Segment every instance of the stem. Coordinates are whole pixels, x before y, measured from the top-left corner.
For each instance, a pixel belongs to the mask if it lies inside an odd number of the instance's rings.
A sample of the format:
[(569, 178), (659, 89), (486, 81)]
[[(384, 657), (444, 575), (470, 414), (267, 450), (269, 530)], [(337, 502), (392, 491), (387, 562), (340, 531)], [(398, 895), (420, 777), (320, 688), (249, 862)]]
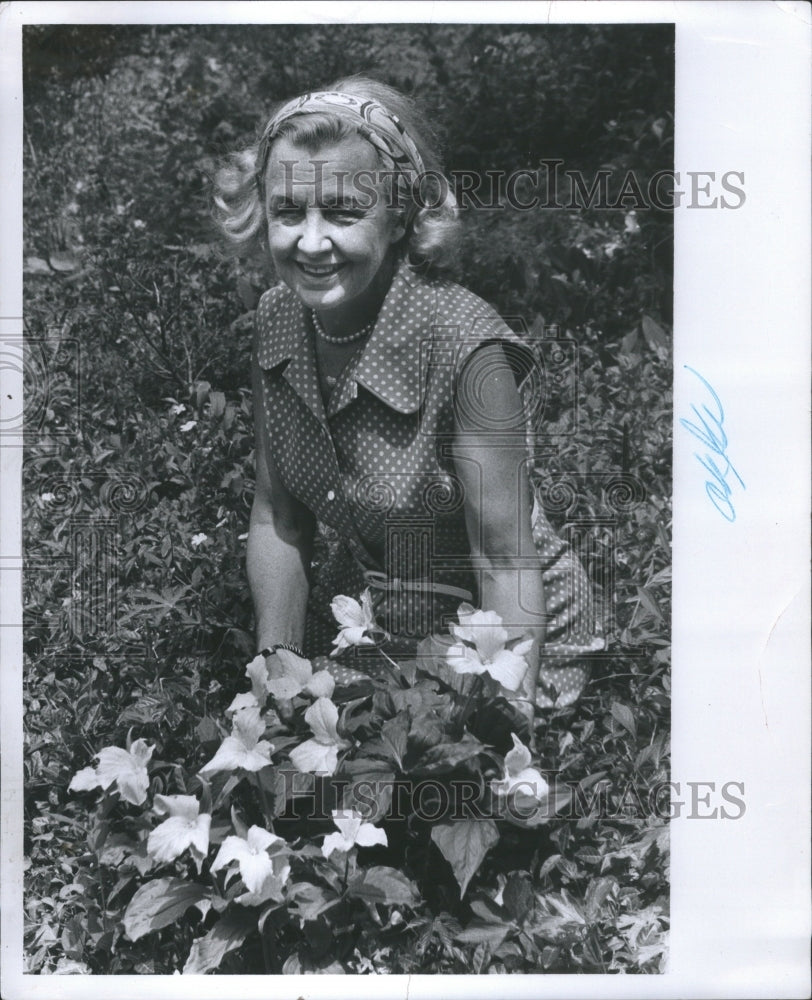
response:
[(102, 905), (102, 921), (105, 934), (109, 931), (107, 905), (107, 896), (105, 888), (104, 876), (99, 854), (94, 850), (94, 858), (98, 875), (100, 893)]
[(385, 652), (379, 648), (379, 652), (387, 662), (384, 665), (391, 678), (401, 687), (407, 687), (408, 685), (403, 677), (399, 672), (399, 665)]
[(471, 713), (473, 701), (478, 696), (481, 691), (483, 682), (483, 675), (478, 673), (475, 677), (469, 693), (462, 710), (460, 722), (461, 730), (464, 730), (468, 718)]
[(255, 775), (255, 783), (258, 790), (264, 819), (268, 825), (272, 828), (273, 822), (273, 811), (270, 806), (266, 792), (258, 775)]

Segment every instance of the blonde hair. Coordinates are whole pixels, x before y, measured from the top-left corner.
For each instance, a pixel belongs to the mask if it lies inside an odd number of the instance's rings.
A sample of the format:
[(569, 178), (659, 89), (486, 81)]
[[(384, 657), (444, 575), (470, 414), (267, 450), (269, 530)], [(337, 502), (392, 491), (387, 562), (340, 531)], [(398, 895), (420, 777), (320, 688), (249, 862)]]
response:
[[(401, 242), (405, 255), (413, 265), (428, 273), (440, 274), (453, 270), (459, 241), (459, 211), (452, 187), (442, 171), (436, 138), (424, 115), (408, 97), (384, 83), (359, 76), (336, 80), (325, 89), (376, 101), (399, 119), (421, 156), (425, 171), (409, 194), (404, 217), (406, 232)], [(232, 253), (242, 257), (266, 256), (266, 221), (262, 178), (257, 178), (258, 141), (246, 149), (231, 154), (215, 174), (213, 191), (214, 218)], [(356, 132), (351, 123), (327, 112), (291, 116), (280, 124), (277, 135), (313, 153)]]

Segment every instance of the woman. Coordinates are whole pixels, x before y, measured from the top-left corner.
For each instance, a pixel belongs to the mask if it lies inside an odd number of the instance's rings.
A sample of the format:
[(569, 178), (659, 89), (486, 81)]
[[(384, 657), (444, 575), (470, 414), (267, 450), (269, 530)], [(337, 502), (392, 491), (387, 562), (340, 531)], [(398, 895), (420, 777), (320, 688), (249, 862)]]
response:
[[(444, 630), (462, 602), (498, 612), (512, 635), (529, 634), (534, 640), (523, 688), (511, 697), (529, 721), (537, 700), (538, 661), (544, 647), (577, 651), (589, 643), (588, 586), (582, 571), (537, 507), (533, 517), (525, 442), (525, 410), (519, 384), (534, 381), (532, 356), (489, 306), (443, 276), (458, 238), (457, 208), (419, 113), (403, 95), (379, 82), (353, 77), (287, 103), (269, 120), (258, 146), (235, 158), (220, 177), (217, 201), (222, 228), (239, 249), (258, 241), (282, 283), (266, 292), (258, 305), (253, 370), (256, 425), (256, 489), (248, 540), (248, 573), (256, 610), (258, 647), (270, 655), (281, 646), (302, 648), (309, 657), (328, 654), (337, 629), (329, 604), (336, 594), (358, 595), (370, 587), (378, 621), (392, 636), (386, 650), (413, 656), (420, 637)], [(574, 701), (584, 681), (583, 668), (545, 664), (538, 704)], [(355, 679), (358, 673), (337, 667), (338, 682)]]

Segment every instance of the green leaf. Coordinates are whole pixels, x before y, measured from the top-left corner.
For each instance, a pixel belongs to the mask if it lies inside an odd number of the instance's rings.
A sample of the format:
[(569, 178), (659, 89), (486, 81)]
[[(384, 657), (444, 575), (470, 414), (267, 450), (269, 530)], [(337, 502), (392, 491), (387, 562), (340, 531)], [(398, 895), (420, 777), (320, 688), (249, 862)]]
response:
[(470, 880), (479, 868), (488, 850), (499, 841), (500, 837), (496, 823), (489, 819), (480, 820), (468, 819), (437, 824), (433, 827), (431, 837), (451, 866), (455, 877), (460, 886), (460, 898), (464, 895)]
[(53, 253), (49, 257), (49, 262), (51, 267), (56, 271), (67, 272), (75, 270), (79, 266), (79, 262), (73, 253), (66, 251), (58, 251)]
[(52, 270), (47, 261), (34, 256), (25, 257), (24, 268), (24, 273), (31, 274), (52, 274)]
[(198, 884), (177, 878), (164, 878), (149, 882), (137, 891), (130, 902), (124, 915), (123, 921), (125, 931), (130, 940), (135, 941), (147, 934), (167, 926), (175, 921), (192, 905), (209, 896), (208, 891)]
[(511, 929), (510, 925), (490, 923), (475, 920), (455, 936), (455, 940), (465, 943), (473, 944), (486, 943), (496, 949), (504, 940)]
[(360, 813), (366, 822), (375, 823), (388, 812), (392, 799), (395, 777), (391, 770), (380, 770), (373, 767), (377, 762), (369, 760), (370, 770), (366, 772), (357, 771), (353, 774), (351, 782), (344, 790), (342, 800), (342, 807)]
[(609, 875), (594, 880), (588, 885), (585, 900), (587, 922), (593, 923), (598, 919), (606, 901), (617, 887), (617, 880)]
[(643, 335), (649, 348), (655, 352), (661, 359), (666, 359), (669, 351), (669, 341), (668, 336), (662, 328), (650, 317), (644, 314), (641, 321)]
[(395, 869), (384, 866), (371, 866), (351, 881), (348, 887), (348, 894), (375, 903), (408, 905), (414, 907), (420, 898), (415, 884)]
[(446, 743), (430, 748), (419, 758), (409, 772), (414, 774), (435, 775), (449, 772), (463, 762), (468, 761), (477, 756), (486, 747), (478, 740), (466, 732), (462, 739), (453, 743)]
[(611, 714), (615, 720), (623, 726), (634, 737), (636, 737), (636, 722), (633, 713), (629, 707), (616, 701), (611, 706)]
[(221, 391), (211, 391), (209, 395), (209, 399), (211, 410), (211, 416), (214, 418), (218, 418), (222, 416), (225, 410), (226, 402), (225, 394)]
[(513, 918), (520, 923), (526, 918), (533, 908), (534, 900), (532, 885), (528, 876), (520, 872), (513, 872), (508, 877), (503, 896), (505, 906)]
[(394, 761), (401, 770), (403, 769), (403, 758), (406, 752), (409, 727), (408, 718), (404, 715), (400, 715), (388, 720), (382, 725), (380, 733), (383, 744), (391, 754)]
[(310, 883), (302, 882), (291, 886), (289, 892), (294, 901), (296, 915), (305, 921), (314, 920), (324, 911), (339, 902), (340, 897), (332, 891)]
[(183, 969), (183, 974), (204, 974), (218, 968), (224, 956), (229, 952), (240, 946), (254, 926), (255, 916), (251, 912), (226, 914), (204, 937), (196, 939), (193, 943), (186, 963)]

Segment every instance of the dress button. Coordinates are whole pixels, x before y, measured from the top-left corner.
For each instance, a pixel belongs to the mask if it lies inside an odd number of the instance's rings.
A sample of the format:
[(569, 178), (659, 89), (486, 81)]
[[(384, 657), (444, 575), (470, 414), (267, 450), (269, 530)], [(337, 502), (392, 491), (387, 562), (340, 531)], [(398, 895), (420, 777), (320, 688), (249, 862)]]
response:
[(327, 492), (327, 500), (331, 502), (335, 499), (335, 493), (332, 489)]

